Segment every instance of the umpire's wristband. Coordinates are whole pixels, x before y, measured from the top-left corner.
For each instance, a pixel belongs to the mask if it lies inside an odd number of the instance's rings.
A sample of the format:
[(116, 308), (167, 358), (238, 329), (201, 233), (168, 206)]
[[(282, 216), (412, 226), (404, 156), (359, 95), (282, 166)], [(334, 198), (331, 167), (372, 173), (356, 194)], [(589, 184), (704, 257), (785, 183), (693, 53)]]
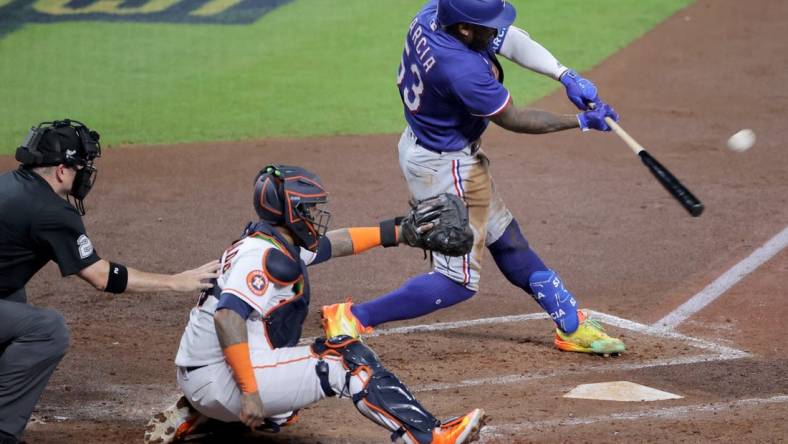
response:
[(128, 281), (128, 270), (124, 265), (111, 262), (110, 263), (107, 283), (104, 291), (116, 294), (122, 293), (126, 290)]
[(398, 227), (401, 223), (403, 218), (398, 216), (397, 218), (386, 220), (379, 223), (380, 229), (381, 245), (385, 248), (396, 246), (398, 245)]

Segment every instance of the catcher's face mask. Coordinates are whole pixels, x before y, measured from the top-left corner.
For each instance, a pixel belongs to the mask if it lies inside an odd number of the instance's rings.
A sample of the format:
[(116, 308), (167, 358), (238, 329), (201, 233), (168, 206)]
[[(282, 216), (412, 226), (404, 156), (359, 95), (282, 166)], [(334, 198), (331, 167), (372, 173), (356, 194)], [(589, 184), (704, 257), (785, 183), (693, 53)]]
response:
[(257, 176), (255, 182), (254, 205), (259, 217), (264, 220), (276, 225), (287, 227), (293, 235), (297, 244), (312, 251), (316, 251), (319, 240), (327, 231), (331, 215), (325, 208), (328, 196), (318, 176), (311, 172), (299, 167), (283, 165), (270, 165), (263, 168)]
[(295, 211), (304, 221), (308, 231), (318, 240), (327, 232), (331, 217), (331, 212), (324, 208), (327, 204), (327, 201), (316, 203), (304, 203), (302, 202), (297, 205)]
[(301, 175), (284, 178), (284, 192), (286, 197), (285, 218), (285, 223), (297, 239), (300, 245), (312, 251), (316, 250), (320, 239), (327, 231), (331, 216), (330, 212), (323, 208), (327, 203), (327, 194), (318, 181), (317, 176), (309, 177)]

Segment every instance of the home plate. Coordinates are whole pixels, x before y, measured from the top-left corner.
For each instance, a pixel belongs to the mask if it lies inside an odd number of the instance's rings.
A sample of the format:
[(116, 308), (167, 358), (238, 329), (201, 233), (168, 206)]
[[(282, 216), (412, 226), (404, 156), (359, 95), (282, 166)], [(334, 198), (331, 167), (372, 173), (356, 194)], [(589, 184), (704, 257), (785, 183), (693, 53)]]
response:
[(682, 396), (677, 395), (627, 381), (615, 381), (611, 382), (588, 384), (580, 384), (563, 397), (570, 398), (587, 399), (617, 401), (651, 401), (673, 399), (681, 399)]

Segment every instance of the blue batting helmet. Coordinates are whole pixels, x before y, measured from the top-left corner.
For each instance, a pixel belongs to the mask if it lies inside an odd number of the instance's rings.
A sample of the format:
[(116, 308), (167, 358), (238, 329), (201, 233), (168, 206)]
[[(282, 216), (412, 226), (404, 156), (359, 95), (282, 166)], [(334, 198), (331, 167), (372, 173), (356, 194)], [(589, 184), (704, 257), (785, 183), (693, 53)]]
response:
[(512, 24), (516, 16), (516, 12), (515, 8), (504, 0), (439, 0), (437, 14), (438, 22), (443, 26), (449, 26), (459, 23), (465, 23), (474, 24), (491, 28), (500, 29), (508, 26)]

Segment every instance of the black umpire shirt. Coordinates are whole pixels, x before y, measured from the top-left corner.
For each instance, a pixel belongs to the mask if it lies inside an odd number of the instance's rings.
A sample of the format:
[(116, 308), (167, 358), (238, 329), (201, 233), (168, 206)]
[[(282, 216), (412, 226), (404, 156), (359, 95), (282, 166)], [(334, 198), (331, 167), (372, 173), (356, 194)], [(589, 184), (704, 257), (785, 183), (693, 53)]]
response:
[(21, 167), (19, 169), (0, 175), (0, 299), (5, 298), (24, 287), (31, 277), (51, 260), (56, 261), (63, 276), (72, 275), (93, 264), (100, 259), (87, 235), (80, 215), (72, 205), (54, 192), (50, 185), (40, 175)]

